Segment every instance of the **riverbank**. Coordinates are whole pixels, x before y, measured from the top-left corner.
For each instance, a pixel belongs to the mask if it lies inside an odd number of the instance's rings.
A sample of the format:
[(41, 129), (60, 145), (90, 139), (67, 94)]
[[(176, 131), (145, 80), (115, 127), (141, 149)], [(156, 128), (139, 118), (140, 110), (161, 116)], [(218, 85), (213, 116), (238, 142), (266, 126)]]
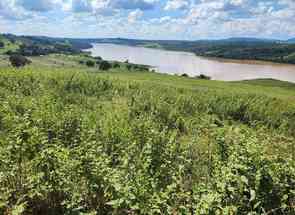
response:
[(93, 48), (89, 50), (93, 56), (100, 56), (105, 59), (119, 61), (123, 62), (127, 60), (132, 63), (148, 65), (155, 67), (157, 72), (164, 73), (181, 75), (186, 74), (192, 77), (198, 76), (201, 74), (211, 77), (215, 80), (234, 81), (252, 79), (269, 78), (292, 82), (295, 82), (295, 65), (271, 63), (262, 61), (251, 61), (245, 60), (241, 61), (237, 60), (226, 60), (218, 58), (212, 58), (198, 57), (191, 53), (187, 52), (171, 51), (133, 46), (110, 44), (109, 43), (105, 44), (100, 43), (98, 44), (93, 44)]
[(190, 41), (144, 40), (114, 38), (112, 39), (97, 39), (96, 42), (99, 43), (105, 43), (121, 45), (127, 45), (135, 47), (140, 47), (153, 48), (165, 50), (176, 51), (184, 51), (193, 53), (199, 56), (221, 58), (227, 59), (248, 60), (258, 60), (270, 62), (280, 63), (295, 64), (295, 44), (283, 41), (261, 40), (249, 40), (241, 38), (237, 39), (211, 40)]

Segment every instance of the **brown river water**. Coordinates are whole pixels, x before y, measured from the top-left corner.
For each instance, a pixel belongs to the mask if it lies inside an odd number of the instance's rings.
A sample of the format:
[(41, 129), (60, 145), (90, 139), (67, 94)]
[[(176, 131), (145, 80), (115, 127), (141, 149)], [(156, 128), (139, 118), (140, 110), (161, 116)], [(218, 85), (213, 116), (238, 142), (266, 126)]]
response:
[(127, 60), (132, 63), (148, 65), (154, 67), (157, 72), (172, 74), (181, 74), (185, 73), (191, 76), (196, 76), (202, 74), (209, 76), (216, 80), (232, 81), (243, 80), (267, 78), (268, 79), (276, 79), (295, 83), (295, 65), (271, 63), (270, 62), (239, 60), (223, 60), (219, 59), (198, 57), (192, 53), (171, 51), (156, 49), (110, 44), (93, 44), (93, 48), (89, 49), (93, 56), (101, 56), (104, 60), (122, 61), (122, 62)]

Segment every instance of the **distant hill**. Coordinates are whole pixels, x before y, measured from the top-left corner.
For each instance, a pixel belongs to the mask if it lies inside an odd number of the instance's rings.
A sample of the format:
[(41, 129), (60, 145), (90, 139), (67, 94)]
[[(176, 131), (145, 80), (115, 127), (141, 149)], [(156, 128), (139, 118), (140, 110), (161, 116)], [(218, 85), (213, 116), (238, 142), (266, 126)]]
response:
[(42, 36), (18, 36), (11, 34), (0, 34), (0, 42), (4, 43), (4, 47), (0, 49), (0, 54), (6, 54), (10, 55), (13, 54), (20, 54), (26, 56), (36, 56), (45, 55), (53, 53), (62, 53), (64, 54), (69, 53), (73, 54), (74, 53), (80, 53), (84, 49), (90, 48), (93, 46), (87, 41), (76, 39), (58, 38), (54, 38)]
[[(199, 56), (209, 57), (213, 57), (231, 59), (254, 60), (260, 60), (276, 62), (281, 63), (290, 63), (295, 64), (295, 40), (284, 41), (282, 40), (258, 38), (238, 38), (231, 38), (216, 40), (203, 40), (191, 41), (169, 40), (142, 40), (118, 38), (108, 39), (98, 39), (97, 42), (100, 43), (108, 43), (125, 45), (134, 46), (139, 46), (160, 48), (168, 50), (192, 52)], [(294, 44), (291, 42), (294, 41)]]
[(288, 43), (295, 43), (295, 38), (290, 38), (292, 39), (287, 40)]
[(259, 38), (243, 37), (231, 37), (233, 38), (221, 39), (216, 41), (225, 42), (278, 42), (281, 40), (269, 39)]
[(79, 53), (92, 47), (92, 43), (105, 43), (154, 48), (177, 51), (185, 51), (194, 53), (199, 56), (224, 58), (231, 59), (256, 60), (260, 60), (284, 63), (290, 63), (295, 64), (295, 38), (287, 40), (281, 40), (258, 38), (238, 37), (216, 40), (199, 40), (195, 41), (175, 40), (144, 40), (120, 38), (87, 38), (83, 39), (75, 38), (54, 38), (42, 36), (18, 36), (10, 34), (0, 34), (0, 37), (5, 44), (5, 48), (0, 48), (0, 54), (6, 53), (17, 52), (20, 54), (29, 56), (36, 55), (44, 55), (52, 53)]

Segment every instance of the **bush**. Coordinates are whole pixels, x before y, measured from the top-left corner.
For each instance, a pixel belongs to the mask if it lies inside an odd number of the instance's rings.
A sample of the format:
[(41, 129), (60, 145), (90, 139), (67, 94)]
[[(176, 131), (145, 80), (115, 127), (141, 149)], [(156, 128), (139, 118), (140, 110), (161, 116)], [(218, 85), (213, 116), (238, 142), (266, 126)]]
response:
[(131, 64), (127, 64), (127, 69), (130, 70), (133, 68)]
[(189, 77), (188, 74), (184, 73), (180, 76), (185, 77)]
[(102, 61), (99, 66), (99, 69), (102, 70), (108, 70), (113, 66), (107, 61)]
[(207, 80), (211, 80), (211, 77), (207, 76), (203, 74), (201, 74), (195, 78)]
[(120, 66), (120, 64), (116, 62), (113, 64), (113, 68), (119, 68)]
[(98, 56), (93, 58), (97, 60), (99, 61), (102, 61), (103, 60), (102, 57)]
[(0, 41), (0, 48), (4, 48), (4, 43)]
[(95, 62), (90, 60), (89, 59), (86, 63), (87, 66), (90, 67), (94, 67), (95, 66)]
[[(205, 89), (216, 82), (198, 84), (197, 80), (191, 89), (176, 78), (148, 74), (150, 81), (143, 81), (143, 75), (126, 74), (125, 79), (105, 74), (78, 72), (84, 70), (39, 68), (31, 67), (18, 74), (12, 69), (2, 69), (0, 77), (0, 214), (52, 215), (107, 214), (237, 214), (241, 215), (276, 214), (294, 214), (295, 188), (295, 162), (294, 157), (295, 111), (294, 104), (262, 94), (247, 95), (249, 92), (233, 92), (235, 88)], [(168, 79), (176, 79), (175, 86), (167, 85)], [(217, 86), (234, 86), (230, 84), (221, 84)]]
[(20, 55), (11, 55), (9, 58), (9, 60), (11, 64), (14, 67), (18, 67), (16, 68), (22, 67), (26, 65), (31, 63), (31, 61), (25, 57)]
[(17, 53), (11, 50), (9, 50), (5, 52), (5, 54), (11, 56), (12, 55), (16, 55)]

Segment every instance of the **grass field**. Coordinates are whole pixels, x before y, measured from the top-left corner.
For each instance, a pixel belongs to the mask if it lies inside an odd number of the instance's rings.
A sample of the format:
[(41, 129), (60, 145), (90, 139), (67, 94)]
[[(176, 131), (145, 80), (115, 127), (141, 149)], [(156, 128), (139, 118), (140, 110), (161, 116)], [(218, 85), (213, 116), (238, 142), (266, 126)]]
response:
[(295, 84), (271, 80), (258, 80), (238, 82), (209, 81), (133, 70), (129, 70), (123, 65), (119, 68), (104, 71), (79, 64), (81, 56), (50, 55), (31, 59), (34, 63), (22, 69), (13, 69), (0, 62), (0, 145), (0, 214), (259, 214), (295, 214), (295, 163), (294, 159), (295, 127)]

